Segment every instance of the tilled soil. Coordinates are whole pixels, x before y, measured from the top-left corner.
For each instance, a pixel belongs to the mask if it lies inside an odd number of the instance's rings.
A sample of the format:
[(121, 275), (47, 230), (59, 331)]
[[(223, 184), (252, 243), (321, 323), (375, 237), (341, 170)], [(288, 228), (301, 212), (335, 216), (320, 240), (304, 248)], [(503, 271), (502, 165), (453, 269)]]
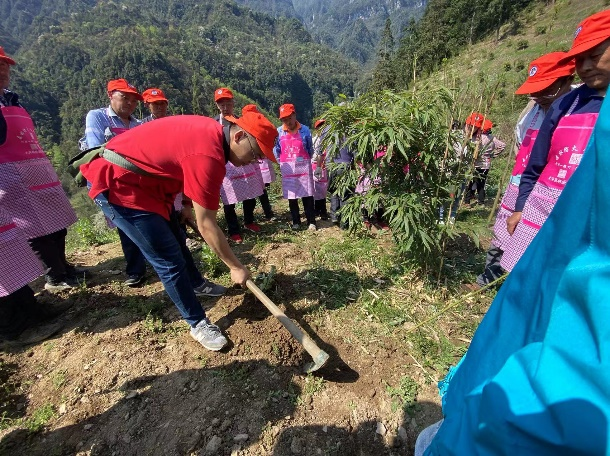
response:
[[(201, 300), (211, 320), (220, 326), (230, 340), (230, 345), (217, 354), (205, 350), (189, 336), (188, 327), (163, 291), (161, 284), (150, 273), (148, 286), (131, 289), (121, 285), (123, 262), (119, 244), (109, 244), (73, 254), (72, 261), (90, 267), (93, 274), (85, 289), (54, 295), (42, 291), (39, 300), (50, 303), (70, 298), (75, 305), (62, 317), (65, 325), (61, 333), (46, 342), (25, 348), (3, 348), (0, 357), (7, 394), (1, 396), (5, 422), (11, 418), (13, 425), (0, 432), (0, 455), (360, 455), (411, 455), (418, 431), (441, 418), (435, 385), (426, 382), (411, 358), (394, 339), (380, 336), (365, 338), (354, 336), (356, 322), (328, 311), (314, 318), (308, 311), (321, 294), (304, 280), (302, 272), (312, 264), (308, 245), (316, 242), (316, 236), (341, 236), (339, 229), (329, 227), (314, 233), (304, 233), (302, 243), (270, 243), (254, 250), (247, 242), (235, 250), (254, 268), (265, 270), (275, 264), (278, 272), (272, 299), (332, 357), (327, 366), (311, 375), (303, 374), (303, 366), (312, 359), (289, 333), (250, 293), (231, 288), (226, 296)], [(417, 405), (408, 412), (393, 407), (386, 388), (407, 373), (421, 384)], [(44, 409), (53, 411), (42, 430), (30, 431), (24, 425)], [(143, 313), (150, 302), (161, 302), (160, 318)], [(41, 283), (34, 283), (35, 290), (41, 290)]]

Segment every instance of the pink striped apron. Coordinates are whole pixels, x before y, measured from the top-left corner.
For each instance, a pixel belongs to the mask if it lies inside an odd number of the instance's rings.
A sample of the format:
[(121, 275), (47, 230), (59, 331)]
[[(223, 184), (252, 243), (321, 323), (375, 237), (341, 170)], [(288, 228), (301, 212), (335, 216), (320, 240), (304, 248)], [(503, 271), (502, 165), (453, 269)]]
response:
[(10, 214), (16, 226), (23, 230), (26, 239), (35, 238), (61, 230), (76, 222), (77, 218), (63, 189), (56, 173), (49, 159), (39, 145), (32, 120), (24, 108), (14, 107), (0, 107), (7, 124), (7, 134), (6, 141), (0, 148), (0, 206)]
[(234, 204), (245, 200), (255, 198), (263, 194), (264, 188), (263, 178), (258, 164), (250, 164), (243, 166), (237, 167), (229, 162), (226, 165), (226, 172), (221, 189), (221, 199), (224, 205)]
[(264, 184), (270, 184), (276, 180), (276, 176), (274, 168), (271, 161), (267, 159), (264, 159), (257, 162), (261, 172)]
[(517, 154), (515, 164), (511, 174), (511, 178), (507, 186), (497, 213), (496, 220), (493, 229), (494, 238), (492, 240), (491, 244), (500, 249), (508, 243), (511, 237), (507, 230), (506, 220), (511, 216), (514, 211), (519, 191), (519, 184), (521, 176), (525, 169), (529, 160), (532, 149), (544, 116), (540, 108), (534, 116), (526, 132)]
[(508, 244), (500, 264), (506, 271), (511, 271), (521, 257), (548, 217), (566, 184), (579, 165), (597, 119), (599, 113), (589, 113), (572, 115), (568, 114), (559, 121), (553, 135), (547, 163), (525, 204), (522, 214), (522, 218)]
[(313, 170), (311, 164), (311, 158), (305, 149), (299, 132), (292, 134), (288, 133), (280, 137), (280, 144), (281, 148), (280, 159), (280, 170), (282, 177), (283, 197), (286, 199), (293, 199), (306, 197), (314, 195), (314, 189)]
[[(314, 200), (321, 200), (326, 199), (329, 179), (328, 178), (328, 172), (325, 166), (326, 154), (325, 152), (322, 156), (322, 164), (321, 168), (322, 170), (322, 174), (320, 178), (316, 178), (314, 173)], [(312, 159), (312, 170), (315, 171), (317, 167), (316, 161)]]
[(0, 207), (0, 297), (4, 297), (16, 291), (38, 277), (43, 273), (41, 264), (34, 254), (27, 241), (22, 230), (14, 223), (9, 213)]

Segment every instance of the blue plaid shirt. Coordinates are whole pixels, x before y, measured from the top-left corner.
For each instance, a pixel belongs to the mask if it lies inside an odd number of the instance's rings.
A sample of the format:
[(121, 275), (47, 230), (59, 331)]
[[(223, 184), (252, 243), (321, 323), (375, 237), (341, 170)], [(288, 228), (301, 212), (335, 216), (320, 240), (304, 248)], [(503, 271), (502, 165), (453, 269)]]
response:
[(103, 144), (117, 134), (112, 132), (114, 128), (132, 128), (141, 124), (141, 121), (132, 116), (130, 118), (129, 127), (127, 127), (109, 105), (108, 107), (91, 110), (86, 117), (85, 138), (87, 148), (92, 148)]

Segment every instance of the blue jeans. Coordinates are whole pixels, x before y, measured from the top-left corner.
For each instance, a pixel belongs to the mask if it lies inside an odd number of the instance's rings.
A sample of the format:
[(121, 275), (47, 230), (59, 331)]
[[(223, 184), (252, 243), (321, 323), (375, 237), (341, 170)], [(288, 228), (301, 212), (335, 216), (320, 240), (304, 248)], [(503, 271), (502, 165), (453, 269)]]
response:
[(117, 230), (126, 262), (126, 274), (129, 276), (144, 276), (146, 271), (146, 264), (144, 256), (136, 244), (119, 228)]
[(173, 224), (156, 213), (128, 208), (109, 203), (105, 195), (100, 193), (94, 200), (104, 214), (134, 242), (157, 273), (167, 293), (178, 309), (185, 320), (193, 327), (206, 317), (205, 313), (195, 294), (185, 255), (188, 250), (179, 231), (177, 223)]

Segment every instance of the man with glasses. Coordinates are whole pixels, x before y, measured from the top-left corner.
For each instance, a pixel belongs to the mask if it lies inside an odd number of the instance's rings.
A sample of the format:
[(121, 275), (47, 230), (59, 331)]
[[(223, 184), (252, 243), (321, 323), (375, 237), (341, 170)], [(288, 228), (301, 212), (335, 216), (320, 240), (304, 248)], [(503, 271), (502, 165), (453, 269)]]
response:
[[(139, 94), (138, 90), (125, 79), (118, 79), (107, 82), (107, 95), (110, 101), (110, 106), (89, 111), (86, 117), (85, 136), (85, 144), (81, 145), (81, 150), (101, 146), (114, 137), (140, 125), (141, 121), (133, 116), (139, 101), (143, 101), (143, 97)], [(144, 281), (146, 270), (146, 263), (143, 255), (138, 247), (119, 228), (118, 232), (126, 263), (126, 273), (127, 277), (124, 284), (130, 287), (140, 286)]]
[(580, 23), (576, 31), (572, 47), (559, 63), (575, 59), (576, 72), (584, 84), (552, 103), (538, 133), (529, 161), (521, 177), (514, 213), (507, 219), (507, 230), (511, 237), (502, 257), (501, 265), (506, 271), (511, 271), (548, 217), (568, 181), (578, 167), (594, 127), (610, 81), (610, 10), (606, 10), (589, 17)]
[[(166, 117), (143, 125), (110, 140), (102, 151), (102, 156), (80, 167), (82, 174), (91, 184), (89, 194), (105, 213), (141, 250), (158, 275), (167, 293), (191, 328), (190, 335), (207, 349), (215, 351), (222, 349), (228, 343), (219, 328), (208, 320), (193, 290), (180, 245), (180, 235), (169, 221), (175, 196), (182, 191), (193, 203), (197, 225), (206, 242), (229, 268), (233, 282), (244, 286), (251, 274), (232, 252), (216, 220), (225, 165), (229, 161), (235, 166), (242, 166), (266, 157), (273, 159), (273, 148), (277, 134), (274, 126), (259, 112), (247, 111), (239, 118), (227, 116), (228, 125), (224, 127), (209, 117), (190, 115)], [(225, 289), (208, 281), (211, 286)]]
[(570, 91), (574, 76), (575, 67), (574, 60), (560, 61), (567, 54), (563, 52), (554, 52), (542, 56), (532, 61), (529, 67), (527, 80), (514, 92), (519, 95), (529, 94), (531, 102), (521, 115), (515, 128), (516, 151), (516, 158), (511, 177), (504, 194), (498, 211), (494, 228), (494, 236), (487, 254), (484, 272), (478, 276), (476, 282), (470, 287), (475, 288), (487, 285), (505, 274), (500, 262), (505, 246), (509, 243), (511, 236), (507, 231), (506, 222), (513, 213), (518, 195), (521, 176), (527, 165), (532, 148), (545, 115), (555, 99)]

